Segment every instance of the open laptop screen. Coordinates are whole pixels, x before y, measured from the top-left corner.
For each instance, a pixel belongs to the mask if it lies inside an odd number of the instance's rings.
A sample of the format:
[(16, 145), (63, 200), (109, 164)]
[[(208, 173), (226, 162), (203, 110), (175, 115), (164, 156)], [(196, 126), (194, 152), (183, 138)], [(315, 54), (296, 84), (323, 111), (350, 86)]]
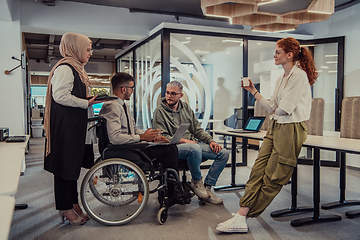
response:
[(259, 131), (265, 119), (265, 117), (250, 117), (247, 122), (244, 128), (244, 130), (257, 131)]

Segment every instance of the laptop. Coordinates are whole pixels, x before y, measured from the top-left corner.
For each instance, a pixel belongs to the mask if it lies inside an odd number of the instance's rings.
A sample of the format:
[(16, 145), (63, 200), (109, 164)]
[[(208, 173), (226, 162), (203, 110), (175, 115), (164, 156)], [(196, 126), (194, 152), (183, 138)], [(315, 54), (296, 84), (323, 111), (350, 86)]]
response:
[(246, 123), (244, 128), (242, 129), (232, 129), (228, 130), (229, 132), (242, 133), (255, 133), (260, 131), (261, 127), (262, 126), (264, 121), (266, 117), (261, 117), (258, 116), (254, 117), (249, 117)]
[(183, 136), (190, 125), (190, 123), (184, 123), (186, 124), (181, 124), (175, 133), (172, 139), (169, 143), (155, 142), (151, 143), (151, 145), (164, 145), (177, 144)]

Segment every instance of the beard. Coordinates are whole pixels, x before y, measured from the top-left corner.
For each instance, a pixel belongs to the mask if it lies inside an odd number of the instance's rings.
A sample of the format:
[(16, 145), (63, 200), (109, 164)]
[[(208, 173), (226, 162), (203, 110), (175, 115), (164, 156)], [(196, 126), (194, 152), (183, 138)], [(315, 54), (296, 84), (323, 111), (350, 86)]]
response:
[(171, 107), (175, 105), (180, 101), (178, 99), (178, 101), (171, 103), (168, 102), (170, 101), (166, 101), (168, 106)]

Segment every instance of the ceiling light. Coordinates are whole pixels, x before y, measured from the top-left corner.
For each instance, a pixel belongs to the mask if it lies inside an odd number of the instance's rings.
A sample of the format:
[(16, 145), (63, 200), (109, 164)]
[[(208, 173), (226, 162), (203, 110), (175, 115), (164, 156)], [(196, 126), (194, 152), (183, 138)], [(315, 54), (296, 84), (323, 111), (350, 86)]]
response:
[(260, 3), (257, 4), (258, 6), (267, 4), (276, 2), (279, 0), (271, 0), (273, 1)]
[(232, 24), (232, 18), (227, 16), (215, 15), (209, 14), (205, 14), (203, 15), (211, 17), (224, 18), (228, 18), (229, 19), (229, 23)]
[(308, 10), (309, 13), (315, 13), (322, 14), (326, 14), (330, 15), (334, 13), (328, 12), (318, 11)]
[(317, 70), (316, 72), (320, 73), (321, 72), (324, 70)]
[(190, 40), (192, 38), (190, 37), (186, 37), (186, 40)]
[(253, 29), (250, 31), (257, 32), (270, 33), (271, 33), (271, 31), (261, 30), (257, 30)]
[(185, 44), (190, 43), (190, 41), (189, 41), (184, 41), (180, 43)]
[(300, 45), (300, 47), (314, 47), (316, 45), (314, 44), (310, 44), (306, 45)]
[(211, 52), (209, 51), (195, 50), (195, 52), (193, 53), (198, 54), (208, 54)]
[(239, 43), (243, 43), (243, 41), (241, 40), (235, 40), (229, 39), (225, 39), (221, 41), (224, 42), (228, 42)]
[(337, 71), (335, 70), (332, 70), (328, 71), (328, 73), (337, 73)]
[(257, 45), (262, 45), (262, 43), (261, 42), (257, 42)]
[(325, 57), (338, 57), (338, 55), (325, 55)]
[(337, 64), (337, 61), (328, 61), (325, 63), (330, 64)]
[(101, 81), (101, 83), (110, 83), (110, 81), (106, 80), (105, 81)]
[(284, 32), (294, 31), (296, 29), (294, 28), (290, 29), (288, 29), (276, 31), (273, 31), (273, 33)]
[(330, 67), (326, 66), (321, 66), (320, 68), (328, 69)]

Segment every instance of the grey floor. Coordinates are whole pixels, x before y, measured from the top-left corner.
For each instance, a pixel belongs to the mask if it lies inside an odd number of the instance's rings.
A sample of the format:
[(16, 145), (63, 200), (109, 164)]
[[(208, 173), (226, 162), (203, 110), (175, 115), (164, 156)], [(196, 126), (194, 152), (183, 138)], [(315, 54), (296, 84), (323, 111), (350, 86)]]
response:
[[(316, 224), (294, 228), (290, 225), (290, 221), (299, 218), (312, 216), (308, 213), (280, 218), (271, 218), (270, 213), (275, 210), (286, 208), (290, 206), (290, 185), (285, 186), (280, 193), (260, 217), (248, 220), (250, 232), (246, 234), (228, 234), (220, 233), (215, 229), (218, 223), (229, 219), (232, 213), (238, 211), (238, 202), (244, 190), (223, 191), (216, 194), (224, 200), (224, 205), (215, 205), (207, 204), (202, 207), (194, 196), (190, 205), (176, 205), (170, 208), (167, 222), (163, 225), (157, 224), (156, 217), (159, 206), (157, 202), (157, 194), (152, 194), (146, 207), (139, 217), (127, 225), (112, 227), (102, 225), (92, 220), (81, 226), (71, 226), (67, 224), (61, 224), (54, 207), (53, 186), (53, 178), (51, 174), (43, 170), (43, 160), (44, 138), (32, 138), (30, 142), (30, 149), (26, 157), (26, 171), (24, 176), (20, 177), (18, 192), (16, 196), (16, 203), (26, 203), (30, 206), (24, 210), (19, 210), (14, 212), (9, 239), (144, 239), (257, 239), (360, 239), (360, 218), (350, 219), (346, 218), (345, 212), (349, 210), (360, 209), (360, 206), (355, 206), (321, 211), (321, 215), (337, 214), (343, 217), (341, 221)], [(321, 167), (321, 204), (339, 200), (338, 180), (339, 172), (337, 168), (329, 168)], [(312, 166), (301, 166), (299, 168), (299, 179), (298, 200), (299, 206), (307, 206), (312, 205)], [(347, 189), (346, 193), (347, 199), (360, 199), (360, 172), (348, 169), (347, 174)], [(248, 167), (237, 167), (236, 183), (243, 183), (247, 180), (252, 165), (257, 155), (257, 151), (249, 149), (249, 162)], [(226, 168), (219, 178), (218, 185), (225, 185), (230, 183), (230, 168)], [(78, 184), (80, 184), (82, 177), (86, 171), (83, 171)], [(203, 170), (204, 177), (207, 170)]]

